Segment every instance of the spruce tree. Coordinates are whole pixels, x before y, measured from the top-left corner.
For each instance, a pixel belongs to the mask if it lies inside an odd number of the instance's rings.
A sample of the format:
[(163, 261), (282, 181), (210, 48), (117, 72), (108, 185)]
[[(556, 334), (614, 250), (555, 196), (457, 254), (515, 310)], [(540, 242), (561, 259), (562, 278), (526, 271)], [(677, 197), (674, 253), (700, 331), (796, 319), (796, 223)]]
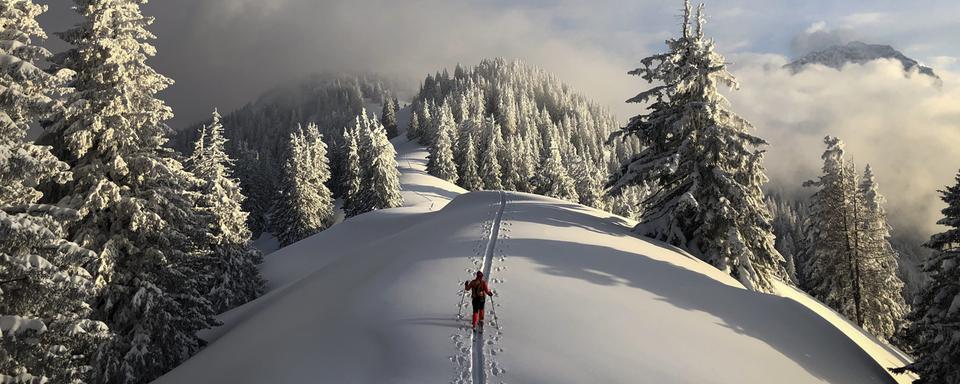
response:
[(98, 345), (110, 336), (106, 324), (90, 319), (90, 302), (102, 285), (90, 272), (102, 261), (97, 254), (66, 240), (63, 228), (80, 218), (75, 210), (35, 204), (42, 194), (33, 187), (42, 183), (60, 183), (70, 180), (68, 166), (57, 159), (47, 147), (37, 145), (26, 140), (29, 125), (50, 116), (52, 111), (61, 107), (53, 99), (69, 73), (49, 74), (36, 66), (34, 61), (50, 58), (50, 53), (32, 41), (47, 37), (35, 19), (47, 8), (27, 0), (0, 2), (0, 52), (6, 63), (0, 70), (0, 204), (0, 319), (0, 381), (16, 383), (52, 382), (57, 383), (90, 382), (90, 362)]
[(396, 152), (393, 146), (386, 137), (385, 129), (375, 120), (369, 120), (366, 116), (366, 111), (363, 111), (358, 121), (358, 131), (363, 133), (360, 147), (361, 185), (357, 207), (359, 213), (380, 209), (398, 207), (403, 204), (403, 199), (400, 193), (399, 172), (396, 161)]
[(397, 103), (396, 98), (390, 98), (384, 95), (383, 100), (383, 104), (380, 123), (385, 127), (387, 133), (388, 139), (391, 139), (399, 134), (398, 130), (397, 111)]
[(432, 103), (422, 103), (419, 124), (419, 131), (418, 142), (419, 144), (428, 146), (432, 145), (432, 141), (434, 133), (434, 128), (436, 125), (439, 117), (436, 113), (436, 106)]
[(421, 135), (420, 130), (421, 125), (420, 120), (419, 113), (416, 108), (412, 108), (413, 110), (411, 114), (409, 127), (406, 135), (409, 140), (415, 140)]
[(634, 117), (616, 136), (623, 138), (635, 137), (641, 141), (644, 149), (627, 160), (608, 182), (611, 193), (616, 194), (625, 187), (648, 181), (657, 183), (656, 192), (649, 198), (642, 222), (635, 228), (638, 233), (679, 246), (736, 278), (747, 288), (756, 291), (773, 291), (774, 280), (785, 277), (782, 257), (774, 248), (769, 215), (760, 189), (766, 180), (761, 164), (764, 140), (749, 133), (751, 124), (729, 109), (726, 100), (717, 90), (720, 85), (736, 87), (735, 79), (727, 70), (723, 57), (714, 51), (714, 42), (704, 36), (702, 4), (692, 21), (690, 3), (686, 0), (681, 37), (667, 40), (669, 51), (642, 59), (643, 67), (630, 72), (658, 85), (631, 98), (628, 102), (649, 103), (648, 112)]
[(261, 253), (252, 247), (251, 234), (247, 226), (248, 214), (241, 208), (245, 198), (240, 189), (239, 183), (232, 175), (233, 161), (226, 152), (221, 116), (215, 109), (210, 125), (201, 125), (201, 131), (191, 158), (191, 171), (202, 181), (199, 205), (207, 212), (211, 219), (207, 229), (209, 245), (213, 252), (212, 266), (214, 271), (207, 297), (216, 312), (221, 313), (257, 297), (262, 290), (264, 283), (256, 266), (261, 260)]
[(890, 340), (902, 322), (906, 309), (902, 293), (904, 282), (897, 276), (898, 264), (898, 256), (889, 241), (891, 234), (883, 204), (885, 200), (881, 194), (871, 167), (867, 165), (859, 190), (864, 206), (862, 210), (864, 214), (859, 226), (864, 242), (863, 270), (861, 274), (864, 321), (863, 328), (883, 340)]
[(590, 162), (586, 161), (578, 155), (574, 154), (571, 158), (572, 166), (573, 171), (571, 175), (574, 181), (575, 189), (579, 197), (579, 203), (584, 205), (603, 210), (607, 208), (604, 199), (603, 184), (602, 173)]
[(493, 118), (487, 118), (484, 125), (484, 129), (487, 133), (488, 137), (486, 145), (481, 155), (479, 167), (480, 175), (486, 190), (500, 190), (504, 188), (501, 181), (501, 168), (499, 160), (499, 149), (502, 145), (502, 136), (500, 132), (500, 128), (495, 122)]
[(479, 175), (476, 160), (476, 151), (473, 140), (472, 134), (468, 133), (466, 139), (463, 168), (463, 175), (460, 180), (460, 186), (469, 191), (474, 191), (483, 189), (483, 182)]
[(930, 279), (915, 300), (912, 311), (907, 318), (910, 322), (904, 333), (904, 338), (913, 348), (914, 362), (904, 367), (897, 368), (893, 371), (899, 373), (906, 371), (917, 373), (920, 377), (914, 384), (960, 383), (960, 299), (960, 232), (960, 172), (955, 178), (955, 184), (939, 191), (942, 199), (947, 206), (941, 211), (943, 216), (937, 223), (945, 227), (944, 231), (933, 235), (925, 245), (933, 251), (931, 257), (924, 262), (923, 269)]
[(347, 128), (344, 132), (345, 152), (343, 169), (343, 173), (340, 181), (343, 204), (342, 206), (346, 217), (351, 217), (360, 213), (358, 208), (359, 202), (359, 193), (361, 186), (361, 173), (359, 151), (357, 140), (358, 131)]
[(332, 196), (326, 184), (330, 176), (329, 165), (326, 155), (326, 145), (318, 133), (315, 125), (311, 124), (305, 129), (301, 126), (290, 135), (287, 158), (283, 167), (284, 177), (282, 183), (282, 197), (273, 215), (275, 234), (282, 247), (294, 243), (328, 228), (333, 222), (333, 211)]
[(560, 152), (555, 143), (558, 140), (551, 140), (547, 152), (547, 156), (544, 158), (538, 173), (534, 178), (537, 188), (536, 193), (543, 195), (574, 202), (579, 201), (579, 197), (576, 191), (574, 183), (563, 164), (560, 154)]
[(508, 135), (503, 145), (498, 148), (498, 157), (499, 161), (502, 166), (501, 180), (503, 184), (503, 189), (511, 191), (519, 191), (520, 187), (523, 183), (519, 171), (519, 164), (522, 160), (523, 154), (516, 151), (517, 147), (517, 142), (516, 135)]
[(641, 195), (642, 188), (633, 186), (624, 189), (624, 191), (616, 196), (609, 196), (606, 203), (610, 208), (611, 212), (618, 215), (635, 220), (639, 220), (642, 216)]
[(242, 143), (238, 148), (239, 155), (237, 161), (235, 174), (238, 178), (242, 193), (245, 197), (241, 209), (248, 213), (247, 226), (251, 232), (251, 237), (256, 238), (269, 230), (268, 216), (276, 199), (276, 192), (273, 188), (275, 184), (272, 167), (272, 161), (257, 151)]
[(517, 173), (518, 177), (515, 183), (516, 189), (521, 192), (533, 192), (533, 187), (530, 180), (534, 177), (537, 162), (531, 148), (532, 144), (528, 145), (526, 140), (517, 140), (514, 152), (517, 159)]
[(886, 340), (892, 336), (903, 315), (904, 307), (901, 291), (903, 284), (896, 275), (897, 264), (896, 255), (889, 243), (890, 234), (877, 185), (869, 166), (863, 182), (858, 182), (854, 166), (845, 162), (843, 144), (838, 138), (826, 137), (825, 142), (828, 147), (823, 156), (824, 162), (823, 175), (818, 179), (804, 184), (820, 188), (811, 198), (810, 237), (811, 252), (803, 269), (805, 290), (879, 338)]
[(164, 123), (173, 113), (156, 95), (172, 83), (145, 63), (156, 51), (147, 41), (155, 37), (146, 29), (154, 20), (141, 14), (140, 5), (146, 1), (126, 0), (75, 0), (75, 9), (84, 18), (78, 25), (58, 35), (73, 48), (50, 59), (56, 66), (76, 72), (64, 104), (69, 106), (49, 125), (43, 141), (54, 144), (54, 152), (72, 167), (73, 180), (49, 198), (60, 196), (59, 206), (78, 211), (79, 218), (69, 229), (69, 239), (94, 252), (103, 260), (95, 269), (95, 277), (105, 285), (94, 303), (94, 317), (108, 324), (115, 337), (97, 351), (94, 382), (131, 383), (149, 382), (194, 354), (203, 344), (195, 332), (214, 325), (213, 311), (203, 292), (211, 277), (202, 268), (210, 257), (204, 231), (207, 218), (197, 206), (199, 180), (183, 169), (174, 152), (164, 146), (169, 128)]
[(457, 167), (454, 159), (453, 146), (451, 136), (455, 127), (443, 124), (438, 127), (437, 137), (430, 147), (428, 158), (427, 167), (428, 173), (439, 178), (453, 183), (457, 183), (458, 177)]
[(772, 222), (774, 233), (776, 237), (775, 246), (785, 259), (785, 267), (789, 278), (796, 284), (802, 288), (806, 287), (805, 282), (802, 278), (803, 274), (803, 263), (810, 248), (807, 242), (807, 231), (805, 207), (800, 201), (791, 202), (786, 200), (778, 194), (773, 194), (767, 197), (766, 201), (773, 218)]
[(852, 167), (845, 163), (843, 142), (833, 137), (827, 137), (823, 140), (828, 147), (822, 156), (824, 160), (823, 173), (816, 181), (807, 181), (804, 186), (820, 188), (811, 196), (809, 242), (813, 250), (804, 267), (805, 276), (804, 280), (808, 286), (804, 287), (810, 294), (852, 320), (857, 318), (857, 310), (851, 305), (854, 286), (852, 265), (857, 256), (854, 255), (853, 236), (857, 233), (853, 219), (852, 204), (856, 186)]

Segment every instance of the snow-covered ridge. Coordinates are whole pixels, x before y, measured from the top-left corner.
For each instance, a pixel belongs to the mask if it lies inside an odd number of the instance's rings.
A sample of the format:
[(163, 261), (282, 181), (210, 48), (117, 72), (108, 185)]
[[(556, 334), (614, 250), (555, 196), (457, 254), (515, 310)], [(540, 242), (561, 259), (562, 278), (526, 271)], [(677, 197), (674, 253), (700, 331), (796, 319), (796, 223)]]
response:
[[(673, 247), (635, 237), (630, 232), (631, 221), (581, 205), (540, 196), (508, 192), (502, 226), (497, 235), (492, 288), (497, 291), (495, 311), (503, 324), (495, 344), (496, 383), (628, 383), (645, 382), (668, 383), (710, 382), (717, 383), (878, 383), (909, 382), (909, 376), (892, 377), (884, 368), (903, 364), (907, 359), (876, 341), (810, 298), (784, 288), (784, 298), (747, 291), (731, 277)], [(226, 324), (207, 348), (157, 382), (254, 383), (266, 382), (441, 383), (459, 375), (456, 357), (462, 347), (450, 341), (469, 324), (455, 320), (463, 283), (478, 266), (471, 256), (483, 253), (501, 196), (491, 191), (468, 193), (423, 173), (423, 149), (397, 141), (406, 206), (363, 214), (268, 256), (263, 267), (270, 293), (225, 315)]]
[(809, 53), (798, 59), (783, 66), (795, 73), (800, 72), (807, 64), (818, 64), (839, 70), (847, 63), (861, 64), (880, 59), (890, 59), (898, 61), (903, 65), (904, 70), (908, 72), (916, 69), (921, 74), (939, 79), (932, 68), (922, 65), (914, 59), (908, 57), (899, 51), (888, 45), (868, 44), (858, 41), (854, 41), (843, 45), (832, 46), (822, 50)]

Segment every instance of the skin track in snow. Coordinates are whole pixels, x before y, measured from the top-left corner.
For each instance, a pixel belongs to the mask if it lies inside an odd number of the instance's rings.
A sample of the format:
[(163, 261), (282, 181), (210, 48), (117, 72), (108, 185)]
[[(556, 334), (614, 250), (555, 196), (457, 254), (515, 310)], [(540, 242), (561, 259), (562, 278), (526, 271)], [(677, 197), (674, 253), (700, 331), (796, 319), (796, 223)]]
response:
[[(672, 247), (632, 235), (633, 221), (577, 204), (524, 193), (508, 193), (489, 281), (499, 290), (509, 280), (508, 294), (493, 298), (497, 309), (509, 308), (503, 324), (509, 325), (509, 337), (497, 339), (498, 331), (492, 326), (483, 335), (487, 380), (492, 383), (718, 383), (729, 384), (772, 383), (911, 383), (908, 375), (891, 376), (884, 367), (901, 366), (909, 362), (811, 298), (795, 292), (780, 297), (749, 292), (728, 275)], [(426, 151), (413, 142), (396, 142), (406, 206), (361, 214), (307, 239), (268, 255), (262, 267), (271, 292), (220, 317), (224, 324), (205, 349), (156, 382), (160, 384), (175, 383), (471, 383), (471, 340), (464, 323), (453, 320), (462, 290), (462, 280), (480, 268), (500, 198), (495, 191), (464, 192), (461, 188), (425, 174)], [(454, 351), (450, 338), (460, 336), (461, 346)], [(509, 253), (509, 267), (504, 269), (502, 253)], [(730, 369), (746, 362), (751, 362), (749, 369)]]
[[(484, 254), (482, 270), (486, 279), (490, 281), (491, 275), (493, 256), (496, 249), (496, 244), (504, 210), (506, 203), (505, 192), (499, 191), (500, 201), (496, 216), (492, 224), (486, 248)], [(471, 370), (473, 374), (473, 384), (482, 384), (486, 382), (486, 370), (483, 333), (475, 332), (472, 334), (473, 342), (472, 354), (473, 356)], [(490, 308), (490, 312), (494, 311), (493, 304), (491, 298)]]

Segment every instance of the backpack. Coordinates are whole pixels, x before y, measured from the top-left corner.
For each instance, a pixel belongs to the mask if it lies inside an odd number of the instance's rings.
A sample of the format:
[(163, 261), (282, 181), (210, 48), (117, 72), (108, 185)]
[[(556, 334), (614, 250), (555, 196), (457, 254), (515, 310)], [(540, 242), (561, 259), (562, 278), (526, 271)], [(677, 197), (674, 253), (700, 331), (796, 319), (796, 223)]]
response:
[(471, 297), (474, 298), (481, 297), (485, 297), (485, 293), (484, 284), (483, 280), (476, 279), (470, 282)]

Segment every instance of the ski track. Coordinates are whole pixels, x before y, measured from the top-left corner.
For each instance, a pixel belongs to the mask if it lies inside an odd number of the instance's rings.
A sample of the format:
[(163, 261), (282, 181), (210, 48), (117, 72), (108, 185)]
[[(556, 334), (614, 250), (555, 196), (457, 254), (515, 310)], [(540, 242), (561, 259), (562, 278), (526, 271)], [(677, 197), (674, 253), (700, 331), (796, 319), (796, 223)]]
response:
[[(482, 384), (486, 383), (488, 371), (495, 376), (505, 372), (492, 357), (503, 350), (498, 345), (502, 334), (498, 316), (495, 320), (495, 306), (491, 298), (487, 304), (488, 308), (485, 314), (485, 323), (494, 325), (493, 329), (480, 333), (473, 332), (469, 326), (465, 325), (462, 331), (450, 337), (457, 349), (457, 354), (450, 359), (458, 366), (457, 373), (451, 383), (456, 384)], [(465, 269), (469, 274), (478, 269), (482, 270), (487, 281), (491, 283), (502, 282), (491, 277), (492, 272), (504, 270), (503, 266), (493, 267), (494, 260), (498, 249), (500, 255), (499, 262), (506, 260), (502, 249), (498, 244), (498, 239), (506, 238), (501, 228), (505, 209), (507, 202), (507, 193), (498, 190), (499, 201), (491, 206), (490, 219), (484, 222), (481, 237), (477, 242), (473, 255), (469, 257), (475, 267)], [(471, 305), (466, 299), (457, 309), (466, 315), (456, 320), (470, 320), (472, 315), (470, 311)], [(485, 338), (483, 334), (493, 332), (492, 337)], [(462, 299), (465, 295), (461, 289), (459, 295)], [(464, 341), (469, 333), (469, 345)]]

